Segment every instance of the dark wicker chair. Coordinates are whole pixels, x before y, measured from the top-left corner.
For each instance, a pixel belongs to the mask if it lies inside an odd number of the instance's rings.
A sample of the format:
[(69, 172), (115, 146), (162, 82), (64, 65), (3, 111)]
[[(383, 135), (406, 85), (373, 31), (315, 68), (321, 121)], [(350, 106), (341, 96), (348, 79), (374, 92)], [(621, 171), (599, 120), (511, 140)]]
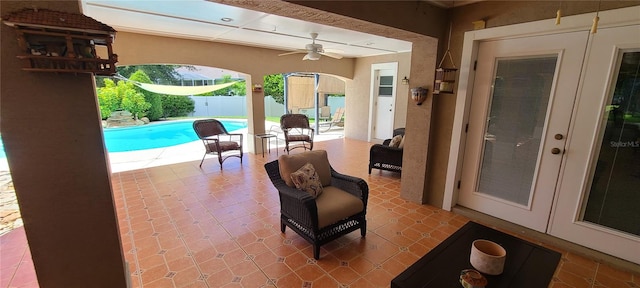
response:
[[(285, 114), (281, 116), (280, 121), (281, 128), (284, 133), (285, 143), (285, 150), (287, 154), (292, 150), (296, 148), (302, 148), (305, 150), (312, 150), (313, 148), (314, 129), (310, 127), (309, 120), (307, 116), (303, 114)], [(295, 144), (299, 143), (298, 145), (290, 146), (290, 144)]]
[[(374, 144), (370, 149), (370, 158), (368, 172), (370, 175), (373, 168), (390, 171), (397, 172), (401, 172), (402, 166), (403, 149), (389, 146), (391, 139), (387, 139), (381, 144)], [(400, 135), (404, 136), (404, 132), (405, 128), (398, 128), (393, 130), (393, 136)]]
[[(314, 258), (319, 260), (320, 252), (320, 246), (351, 232), (359, 229), (362, 237), (366, 236), (366, 211), (369, 191), (368, 184), (362, 179), (338, 173), (332, 168), (328, 162), (326, 151), (322, 150), (309, 151), (293, 155), (282, 155), (279, 159), (265, 164), (265, 168), (273, 184), (278, 189), (281, 208), (281, 232), (284, 233), (287, 226), (313, 245)], [(308, 193), (290, 186), (282, 177), (287, 177), (287, 172), (295, 171), (306, 163), (312, 163), (316, 168), (323, 186), (323, 192), (315, 199)]]
[(243, 151), (242, 148), (243, 138), (243, 134), (229, 134), (221, 122), (215, 119), (205, 119), (203, 120), (197, 120), (193, 122), (193, 128), (198, 137), (202, 140), (206, 150), (201, 161), (200, 166), (201, 167), (207, 154), (217, 155), (222, 170), (222, 163), (229, 157), (239, 157), (242, 164)]

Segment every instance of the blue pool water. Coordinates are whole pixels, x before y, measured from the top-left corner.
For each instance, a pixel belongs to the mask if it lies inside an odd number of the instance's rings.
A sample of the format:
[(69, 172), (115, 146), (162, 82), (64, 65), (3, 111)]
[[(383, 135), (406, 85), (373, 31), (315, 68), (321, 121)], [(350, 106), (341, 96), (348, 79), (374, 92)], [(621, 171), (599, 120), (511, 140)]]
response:
[[(132, 127), (108, 128), (104, 128), (104, 134), (106, 146), (109, 152), (120, 152), (141, 150), (166, 147), (187, 143), (198, 139), (192, 127), (193, 120), (185, 121), (153, 122), (150, 124)], [(220, 120), (229, 132), (248, 127), (246, 121), (238, 120)], [(5, 158), (4, 147), (0, 138), (0, 158)]]

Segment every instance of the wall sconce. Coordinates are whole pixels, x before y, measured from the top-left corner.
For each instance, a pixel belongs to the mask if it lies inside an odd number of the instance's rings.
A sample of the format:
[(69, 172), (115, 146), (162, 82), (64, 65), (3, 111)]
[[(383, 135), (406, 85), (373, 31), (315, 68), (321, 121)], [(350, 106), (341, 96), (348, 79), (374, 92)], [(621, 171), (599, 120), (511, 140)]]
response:
[(417, 105), (421, 105), (426, 99), (427, 98), (428, 90), (429, 89), (421, 87), (417, 87), (415, 88), (411, 88), (411, 95), (412, 99), (416, 102)]
[(262, 92), (262, 85), (258, 84), (254, 84), (252, 87), (252, 92)]
[(401, 81), (402, 84), (404, 85), (408, 85), (409, 83), (409, 79), (405, 76)]

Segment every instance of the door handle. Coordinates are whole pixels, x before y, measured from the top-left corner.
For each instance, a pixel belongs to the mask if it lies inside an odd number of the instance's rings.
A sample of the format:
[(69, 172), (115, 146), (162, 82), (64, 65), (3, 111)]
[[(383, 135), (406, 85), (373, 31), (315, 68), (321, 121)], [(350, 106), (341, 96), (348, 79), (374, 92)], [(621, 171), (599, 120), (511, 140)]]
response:
[(561, 149), (557, 148), (552, 148), (551, 151), (552, 154), (560, 154), (562, 152)]

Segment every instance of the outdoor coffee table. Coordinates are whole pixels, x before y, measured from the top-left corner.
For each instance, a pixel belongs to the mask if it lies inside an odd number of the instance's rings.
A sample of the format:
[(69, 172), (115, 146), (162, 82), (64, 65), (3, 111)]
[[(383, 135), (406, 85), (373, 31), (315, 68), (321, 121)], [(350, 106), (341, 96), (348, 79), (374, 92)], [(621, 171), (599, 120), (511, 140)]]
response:
[(391, 281), (391, 288), (416, 288), (420, 287), (429, 288), (461, 288), (462, 286), (459, 281), (460, 272), (465, 269), (473, 269), (469, 261), (472, 242), (477, 239), (486, 239), (497, 243), (504, 247), (507, 252), (507, 256), (503, 273), (496, 276), (484, 275), (488, 280), (487, 288), (539, 288), (548, 287), (561, 256), (560, 253), (490, 228), (474, 222), (469, 222), (462, 227)]

